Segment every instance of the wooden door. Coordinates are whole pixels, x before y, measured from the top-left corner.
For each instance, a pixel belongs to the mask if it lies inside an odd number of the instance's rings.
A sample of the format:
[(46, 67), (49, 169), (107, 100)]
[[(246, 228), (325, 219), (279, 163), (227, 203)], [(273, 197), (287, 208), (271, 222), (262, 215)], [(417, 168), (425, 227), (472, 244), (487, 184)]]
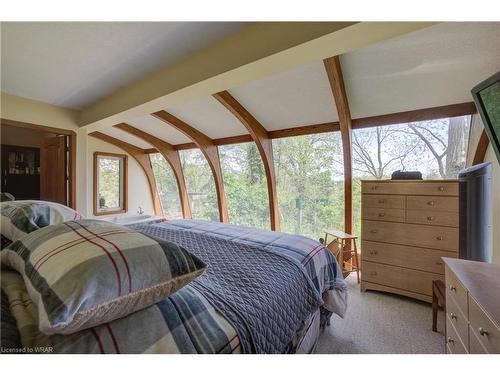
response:
[(56, 136), (58, 137), (47, 138), (42, 141), (40, 152), (40, 196), (41, 200), (51, 201), (67, 205), (67, 195), (66, 162), (66, 136)]

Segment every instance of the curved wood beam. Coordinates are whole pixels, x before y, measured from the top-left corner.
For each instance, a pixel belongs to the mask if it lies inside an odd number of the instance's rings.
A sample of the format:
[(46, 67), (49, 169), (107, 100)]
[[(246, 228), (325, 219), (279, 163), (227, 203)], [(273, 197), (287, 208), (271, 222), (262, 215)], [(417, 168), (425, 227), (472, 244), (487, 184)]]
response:
[(155, 215), (163, 216), (161, 204), (157, 190), (149, 156), (144, 150), (140, 148), (100, 132), (88, 133), (95, 138), (111, 144), (121, 149), (131, 155), (138, 163), (142, 168), (147, 178), (151, 193)]
[(279, 213), (275, 174), (273, 157), (272, 142), (266, 129), (227, 91), (223, 91), (212, 95), (226, 108), (243, 124), (250, 134), (258, 149), (263, 163), (266, 175), (269, 202), (271, 230), (279, 231), (280, 227)]
[(123, 123), (113, 126), (149, 143), (164, 157), (171, 167), (177, 182), (181, 206), (184, 219), (191, 219), (192, 216), (182, 168), (179, 155), (178, 153), (171, 144), (156, 137), (146, 132), (125, 123)]
[(489, 143), (489, 139), (485, 129), (483, 129), (481, 134), (475, 151), (474, 156), (472, 163), (472, 165), (483, 163), (487, 150)]
[(218, 204), (220, 221), (224, 223), (228, 223), (228, 212), (226, 199), (224, 191), (222, 174), (219, 155), (217, 146), (209, 137), (167, 112), (162, 110), (151, 114), (151, 115), (178, 130), (188, 137), (197, 145), (204, 155), (212, 171), (216, 189)]
[(340, 61), (338, 55), (324, 60), (323, 61), (333, 95), (339, 118), (340, 127), (343, 149), (344, 175), (345, 224), (344, 225), (344, 231), (348, 233), (352, 233), (352, 161), (351, 153), (352, 147), (351, 139), (352, 122), (344, 84)]

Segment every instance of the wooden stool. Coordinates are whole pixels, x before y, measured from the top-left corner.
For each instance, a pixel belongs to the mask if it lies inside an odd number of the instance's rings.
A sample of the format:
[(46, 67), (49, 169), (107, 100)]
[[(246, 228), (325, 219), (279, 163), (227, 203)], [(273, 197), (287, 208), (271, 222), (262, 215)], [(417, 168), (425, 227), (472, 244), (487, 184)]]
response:
[(442, 280), (432, 280), (432, 293), (433, 291), (432, 300), (432, 310), (433, 316), (432, 331), (437, 332), (437, 316), (439, 307), (445, 308), (446, 300), (445, 286)]
[[(342, 270), (344, 277), (355, 271), (357, 275), (357, 282), (360, 283), (359, 271), (360, 269), (356, 242), (357, 236), (336, 230), (324, 230), (325, 235), (324, 240), (325, 245), (333, 254), (336, 258)], [(328, 244), (328, 236), (332, 236), (333, 240)]]

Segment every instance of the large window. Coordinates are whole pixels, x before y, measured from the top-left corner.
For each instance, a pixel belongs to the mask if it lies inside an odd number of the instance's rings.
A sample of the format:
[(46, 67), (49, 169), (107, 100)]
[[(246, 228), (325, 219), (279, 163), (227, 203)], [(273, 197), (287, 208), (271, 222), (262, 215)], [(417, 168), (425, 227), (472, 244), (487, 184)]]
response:
[(229, 220), (231, 223), (250, 226), (259, 228), (270, 229), (270, 220), (268, 194), (266, 177), (262, 160), (255, 143), (248, 143), (220, 146), (219, 151), (224, 184), (224, 188), (228, 205)]
[(161, 202), (164, 216), (168, 219), (177, 219), (183, 217), (180, 202), (180, 200), (177, 182), (171, 167), (165, 159), (159, 152), (154, 154), (150, 154), (150, 158), (157, 188)]
[(281, 226), (281, 231), (300, 234), (316, 239), (324, 236), (323, 230), (329, 228), (344, 229), (344, 192), (342, 146), (340, 132), (334, 132), (277, 139), (273, 140), (273, 148)]
[(470, 126), (471, 116), (462, 116), (452, 118), (367, 128), (354, 130), (352, 134), (353, 154), (353, 190), (354, 232), (359, 235), (361, 222), (360, 209), (360, 181), (364, 179), (386, 179), (391, 177), (392, 172), (397, 170), (410, 171), (420, 171), (425, 179), (442, 179), (457, 178), (458, 172), (465, 167), (468, 137)]
[(93, 198), (94, 202), (94, 215), (101, 215), (122, 213), (127, 211), (127, 155), (98, 152), (94, 152), (94, 194)]
[(184, 150), (179, 152), (181, 160), (185, 181), (193, 218), (198, 219), (202, 219), (215, 221), (219, 221), (219, 213), (215, 185), (212, 172), (202, 152), (198, 149), (192, 149), (190, 150)]

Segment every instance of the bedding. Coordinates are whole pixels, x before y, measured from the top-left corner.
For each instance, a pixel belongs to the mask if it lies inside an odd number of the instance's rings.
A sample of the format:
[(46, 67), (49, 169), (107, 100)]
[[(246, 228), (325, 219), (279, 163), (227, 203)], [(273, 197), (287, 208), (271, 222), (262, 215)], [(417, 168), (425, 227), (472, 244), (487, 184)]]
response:
[[(320, 315), (324, 325), (332, 312), (344, 316), (347, 299), (346, 287), (334, 257), (317, 242), (303, 237), (231, 225), (191, 220), (181, 220), (157, 224), (132, 226), (137, 230), (154, 238), (175, 239), (188, 245), (190, 251), (208, 264), (208, 269), (204, 274), (172, 295), (152, 306), (106, 324), (67, 335), (44, 335), (38, 330), (36, 313), (27, 311), (36, 307), (16, 305), (11, 309), (20, 329), (23, 345), (38, 345), (46, 341), (57, 353), (153, 353), (309, 352), (313, 349), (318, 336)], [(25, 287), (20, 275), (2, 279), (2, 286), (11, 300), (16, 297), (12, 291)], [(281, 276), (288, 271), (291, 275), (286, 275), (280, 282)], [(216, 255), (207, 254), (215, 248)], [(242, 251), (241, 257), (234, 255)], [(220, 257), (220, 263), (213, 260)], [(289, 296), (295, 293), (300, 297)]]
[(1, 252), (2, 265), (14, 269), (23, 276), (29, 295), (38, 308), (40, 329), (44, 334), (71, 333), (111, 321), (152, 305), (178, 290), (204, 272), (206, 265), (186, 250), (176, 244), (162, 240), (155, 240), (136, 231), (116, 224), (100, 220), (78, 220), (45, 227), (22, 237)]
[(11, 194), (7, 192), (0, 192), (0, 202), (10, 201), (14, 201), (15, 199), (15, 197)]
[(323, 317), (325, 321), (333, 312), (343, 318), (347, 307), (347, 298), (346, 285), (337, 263), (331, 252), (315, 240), (304, 236), (270, 231), (249, 227), (202, 220), (171, 220), (150, 227), (139, 225), (130, 226), (134, 229), (150, 232), (156, 228), (171, 228), (177, 230), (193, 232), (228, 240), (261, 248), (267, 251), (276, 253), (289, 259), (303, 268), (311, 279), (316, 289), (322, 293), (324, 313)]
[(218, 313), (206, 298), (188, 285), (167, 298), (152, 306), (108, 323), (67, 335), (58, 334), (44, 335), (38, 328), (38, 313), (36, 305), (31, 302), (22, 277), (15, 271), (2, 269), (1, 285), (9, 299), (10, 309), (16, 321), (22, 344), (18, 352), (25, 352), (24, 348), (37, 352), (68, 354), (80, 353), (85, 354), (109, 354), (126, 353), (130, 354), (153, 353), (190, 354), (205, 353), (209, 354), (226, 353), (239, 353), (241, 348), (236, 332), (229, 322)]
[(17, 348), (21, 347), (21, 341), (19, 333), (17, 329), (16, 322), (15, 318), (13, 317), (9, 307), (8, 298), (2, 288), (1, 293), (1, 310), (0, 314), (1, 322), (0, 331), (1, 339), (0, 337), (1, 348)]
[(16, 201), (0, 202), (0, 223), (2, 239), (2, 249), (9, 244), (27, 234), (46, 226), (58, 224), (71, 220), (78, 220), (83, 217), (76, 211), (66, 206), (57, 203), (51, 202), (31, 200), (22, 200)]

